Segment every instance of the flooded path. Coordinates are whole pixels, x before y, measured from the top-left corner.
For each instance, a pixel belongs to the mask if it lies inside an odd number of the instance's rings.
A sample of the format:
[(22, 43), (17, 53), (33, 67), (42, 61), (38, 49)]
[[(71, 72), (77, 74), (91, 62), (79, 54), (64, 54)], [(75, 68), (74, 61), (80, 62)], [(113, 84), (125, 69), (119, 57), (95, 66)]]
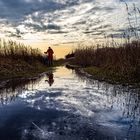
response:
[(51, 71), (48, 75), (45, 74), (36, 80), (32, 80), (26, 84), (25, 84), (16, 87), (14, 86), (11, 88), (1, 91), (0, 98), (0, 140), (140, 140), (140, 90), (121, 86), (108, 84), (104, 82), (99, 82), (85, 77), (81, 77), (73, 71), (68, 69), (64, 67), (58, 67), (52, 75)]

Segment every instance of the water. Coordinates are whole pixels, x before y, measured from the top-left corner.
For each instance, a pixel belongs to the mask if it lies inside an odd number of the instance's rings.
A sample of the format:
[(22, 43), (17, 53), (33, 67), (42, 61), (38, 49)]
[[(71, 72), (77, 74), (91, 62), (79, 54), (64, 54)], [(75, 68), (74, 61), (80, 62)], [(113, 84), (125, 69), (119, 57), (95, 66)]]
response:
[(0, 99), (0, 140), (140, 140), (140, 90), (129, 87), (124, 87), (117, 85), (113, 85), (102, 82), (97, 81), (81, 76), (73, 71), (68, 69), (64, 67), (58, 67), (52, 75), (51, 71), (48, 75), (44, 74), (37, 79), (24, 82), (16, 81), (16, 86), (13, 80), (11, 84), (11, 88), (1, 90)]

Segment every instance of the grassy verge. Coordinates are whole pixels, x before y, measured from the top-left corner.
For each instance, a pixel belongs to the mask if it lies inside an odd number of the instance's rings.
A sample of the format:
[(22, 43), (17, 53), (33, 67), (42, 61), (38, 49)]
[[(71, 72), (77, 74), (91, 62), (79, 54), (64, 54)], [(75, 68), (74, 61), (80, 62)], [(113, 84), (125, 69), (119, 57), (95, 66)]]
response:
[(57, 59), (59, 60), (54, 60), (53, 67), (55, 67), (63, 65), (68, 61), (65, 59)]
[(40, 62), (38, 61), (36, 61), (32, 64), (30, 64), (22, 60), (13, 60), (6, 58), (8, 59), (3, 58), (5, 59), (1, 59), (0, 64), (0, 80), (8, 79), (13, 78), (28, 78), (36, 76), (41, 73), (45, 71), (47, 71), (51, 69), (47, 67)]
[(64, 60), (55, 60), (54, 63), (53, 67), (49, 67), (45, 65), (39, 61), (37, 60), (32, 63), (27, 63), (26, 61), (22, 60), (18, 60), (6, 58), (5, 60), (5, 58), (1, 58), (0, 61), (0, 81), (7, 79), (16, 78), (31, 78), (36, 76), (40, 74), (41, 73), (46, 72), (50, 70), (52, 70), (56, 67), (61, 65), (66, 61)]
[(112, 69), (105, 68), (101, 68), (93, 66), (91, 67), (89, 67), (83, 68), (83, 70), (94, 77), (95, 79), (107, 81), (107, 82), (112, 83), (127, 84), (140, 84), (140, 77), (134, 77), (132, 73), (124, 74), (119, 73), (121, 72), (117, 72)]

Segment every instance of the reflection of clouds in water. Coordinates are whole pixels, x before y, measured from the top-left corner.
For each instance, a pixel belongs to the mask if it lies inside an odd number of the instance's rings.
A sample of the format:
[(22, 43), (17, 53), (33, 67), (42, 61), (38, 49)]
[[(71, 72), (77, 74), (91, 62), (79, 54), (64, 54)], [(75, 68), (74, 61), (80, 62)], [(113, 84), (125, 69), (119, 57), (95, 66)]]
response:
[[(62, 71), (65, 70), (68, 75), (62, 74), (61, 67), (54, 73), (54, 78), (55, 82), (51, 87), (45, 82), (46, 76), (43, 77), (34, 84), (30, 84), (19, 94), (17, 98), (21, 101), (25, 103), (29, 109), (27, 112), (30, 122), (23, 129), (23, 135), (27, 136), (31, 135), (37, 138), (39, 137), (43, 139), (45, 135), (45, 137), (50, 137), (58, 140), (63, 138), (65, 139), (64, 135), (72, 135), (73, 131), (75, 132), (74, 135), (86, 135), (84, 131), (86, 127), (88, 131), (93, 129), (95, 125), (99, 125), (102, 131), (102, 128), (106, 128), (104, 131), (112, 130), (111, 134), (113, 133), (120, 134), (123, 129), (125, 136), (127, 129), (131, 132), (135, 130), (136, 134), (138, 134), (139, 130), (138, 124), (140, 120), (140, 114), (139, 110), (140, 106), (139, 97), (139, 89), (134, 89), (117, 85), (113, 85), (88, 79), (85, 78), (81, 79), (75, 75), (75, 73), (66, 69), (62, 67)], [(42, 132), (31, 122), (35, 122), (34, 123), (45, 132)], [(31, 110), (33, 111), (34, 117), (29, 118), (32, 113)], [(36, 116), (40, 116), (37, 119)], [(51, 119), (48, 117), (52, 117)]]
[[(120, 118), (125, 117), (123, 118), (129, 117), (135, 120), (135, 121), (139, 121), (139, 109), (138, 111), (139, 104), (137, 98), (138, 91), (133, 89), (131, 90), (121, 86), (114, 86), (109, 84), (103, 83), (101, 83), (97, 81), (90, 82), (83, 80), (82, 79), (79, 83), (79, 78), (73, 77), (66, 78), (61, 75), (63, 77), (58, 77), (59, 73), (57, 71), (55, 75), (55, 82), (52, 88), (49, 88), (45, 90), (39, 89), (40, 85), (38, 85), (38, 90), (33, 93), (29, 91), (29, 93), (26, 93), (27, 97), (23, 94), (26, 101), (33, 107), (37, 109), (41, 109), (50, 108), (61, 110), (68, 110), (75, 113), (85, 117), (94, 117), (98, 119), (98, 117), (100, 118), (101, 122), (99, 123), (107, 123), (111, 122), (111, 123), (115, 122), (119, 121)], [(45, 82), (41, 82), (42, 86), (46, 86)], [(20, 97), (23, 98), (21, 93)], [(128, 122), (129, 124), (129, 119)], [(123, 121), (122, 124), (123, 126)], [(116, 125), (115, 123), (113, 124)], [(119, 123), (118, 126), (120, 125)]]

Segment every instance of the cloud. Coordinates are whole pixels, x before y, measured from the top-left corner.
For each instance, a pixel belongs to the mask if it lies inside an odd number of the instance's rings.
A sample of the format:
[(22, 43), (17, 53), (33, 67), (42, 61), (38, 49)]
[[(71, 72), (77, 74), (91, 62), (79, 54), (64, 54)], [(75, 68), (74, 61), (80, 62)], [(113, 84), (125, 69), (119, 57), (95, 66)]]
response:
[(0, 13), (0, 17), (3, 18), (7, 18), (11, 19), (22, 18), (26, 15), (30, 14), (36, 11), (48, 11), (46, 12), (57, 10), (59, 7), (59, 9), (63, 8), (64, 5), (63, 4), (48, 0), (42, 0), (42, 2), (38, 0), (31, 1), (23, 0), (13, 0), (15, 1), (11, 0), (12, 1), (6, 0), (1, 0), (0, 2), (1, 10), (4, 11)]
[[(115, 34), (120, 34), (126, 30), (129, 25), (127, 19), (127, 13), (125, 5), (122, 0), (107, 0), (109, 1), (103, 0), (0, 0), (0, 7), (2, 12), (0, 12), (0, 23), (1, 31), (5, 36), (18, 38), (25, 39), (30, 35), (34, 35), (39, 36), (39, 39), (46, 40), (52, 42), (51, 38), (53, 38), (54, 43), (69, 42), (77, 41), (91, 40), (103, 37), (106, 33), (108, 36), (113, 33), (116, 38), (120, 35)], [(132, 16), (130, 17), (131, 21), (131, 24), (137, 26), (133, 15), (133, 3), (135, 3), (136, 7), (140, 7), (139, 0), (124, 0), (128, 3)], [(137, 22), (140, 23), (140, 18), (137, 14)]]
[(61, 28), (61, 27), (54, 24), (51, 24), (45, 25), (42, 23), (37, 24), (33, 23), (29, 23), (24, 25), (27, 27), (30, 27), (28, 28), (35, 30), (33, 31), (41, 32), (45, 31), (44, 32), (47, 30), (60, 30)]
[(66, 31), (50, 31), (47, 33), (52, 34), (66, 34), (70, 32)]
[(46, 27), (46, 29), (51, 30), (60, 30), (61, 28), (61, 27), (54, 24), (48, 24)]

